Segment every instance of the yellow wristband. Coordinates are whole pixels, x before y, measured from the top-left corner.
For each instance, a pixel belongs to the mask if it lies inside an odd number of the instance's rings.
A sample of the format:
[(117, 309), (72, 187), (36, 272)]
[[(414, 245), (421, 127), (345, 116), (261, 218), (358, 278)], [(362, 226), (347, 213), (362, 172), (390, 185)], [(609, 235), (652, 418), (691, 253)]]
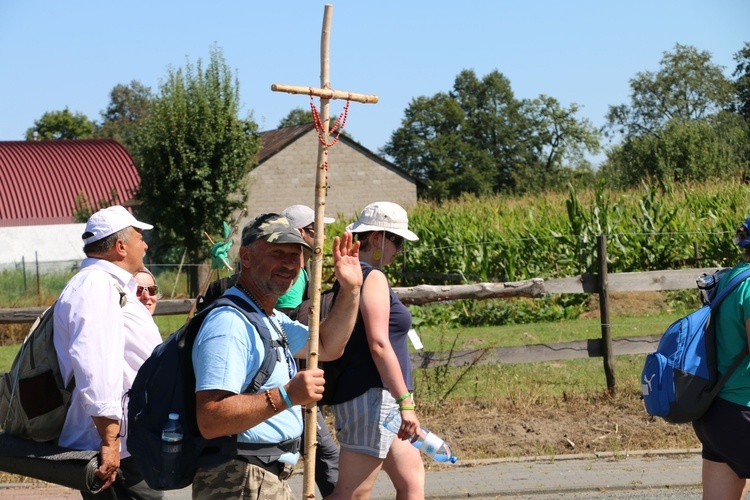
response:
[(415, 406), (413, 405), (402, 405), (404, 406), (399, 406), (399, 411), (414, 410), (415, 410)]
[(407, 393), (396, 400), (397, 405), (406, 399), (412, 395), (410, 394), (412, 393), (408, 392)]

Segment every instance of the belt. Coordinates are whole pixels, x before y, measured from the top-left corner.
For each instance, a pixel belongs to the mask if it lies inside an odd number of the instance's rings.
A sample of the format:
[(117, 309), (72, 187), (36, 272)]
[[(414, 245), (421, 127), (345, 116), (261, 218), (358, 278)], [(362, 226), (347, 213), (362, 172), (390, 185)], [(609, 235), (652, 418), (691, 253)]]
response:
[(261, 468), (279, 477), (280, 480), (286, 480), (292, 475), (294, 467), (290, 464), (278, 461), (278, 459), (267, 464), (257, 457), (248, 455), (240, 455), (235, 458), (243, 461)]
[(247, 456), (253, 455), (256, 456), (263, 456), (278, 457), (286, 453), (296, 453), (300, 451), (301, 443), (301, 438), (297, 437), (280, 443), (269, 444), (263, 443), (251, 443), (237, 442), (237, 448), (240, 455)]

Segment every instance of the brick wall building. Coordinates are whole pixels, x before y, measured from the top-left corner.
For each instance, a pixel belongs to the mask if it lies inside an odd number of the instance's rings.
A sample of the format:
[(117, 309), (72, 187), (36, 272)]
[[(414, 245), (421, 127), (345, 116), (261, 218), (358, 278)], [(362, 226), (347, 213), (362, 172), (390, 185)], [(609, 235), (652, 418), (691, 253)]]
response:
[[(315, 182), (319, 139), (312, 123), (305, 124), (262, 133), (263, 146), (258, 159), (258, 166), (248, 175), (248, 198), (247, 203), (249, 219), (263, 212), (278, 212), (292, 204), (303, 204), (313, 207), (315, 198)], [(329, 149), (328, 191), (326, 198), (326, 215), (354, 219), (367, 204), (377, 201), (389, 201), (397, 203), (408, 209), (417, 203), (417, 180), (390, 162), (345, 136), (341, 136), (339, 142)]]

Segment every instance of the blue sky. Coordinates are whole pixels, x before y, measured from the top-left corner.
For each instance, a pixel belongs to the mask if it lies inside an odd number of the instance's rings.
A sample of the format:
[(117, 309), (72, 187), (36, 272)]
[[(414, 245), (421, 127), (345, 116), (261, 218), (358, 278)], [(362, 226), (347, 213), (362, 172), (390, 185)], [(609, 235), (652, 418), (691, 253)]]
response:
[[(479, 78), (496, 69), (509, 79), (517, 98), (533, 98), (546, 93), (566, 106), (576, 103), (584, 107), (579, 115), (602, 127), (609, 106), (629, 102), (629, 80), (642, 71), (656, 71), (664, 52), (673, 50), (676, 42), (708, 51), (729, 77), (735, 66), (732, 56), (750, 39), (750, 0), (632, 0), (628, 2), (594, 1), (471, 1), (415, 0), (399, 2), (366, 2), (359, 0), (333, 1), (330, 69), (332, 88), (380, 96), (378, 105), (352, 103), (346, 130), (366, 147), (377, 152), (399, 126), (411, 99), (451, 90), (455, 77), (464, 69), (473, 69)], [(114, 86), (136, 80), (156, 91), (169, 68), (208, 59), (210, 48), (215, 42), (240, 81), (243, 115), (252, 112), (262, 131), (272, 129), (294, 107), (309, 109), (308, 97), (270, 92), (271, 83), (320, 86), (320, 36), (325, 2), (310, 0), (265, 1), (98, 1), (0, 0), (0, 140), (22, 140), (25, 130), (46, 111), (69, 109), (99, 121)], [(343, 102), (331, 103), (331, 114), (341, 112)]]

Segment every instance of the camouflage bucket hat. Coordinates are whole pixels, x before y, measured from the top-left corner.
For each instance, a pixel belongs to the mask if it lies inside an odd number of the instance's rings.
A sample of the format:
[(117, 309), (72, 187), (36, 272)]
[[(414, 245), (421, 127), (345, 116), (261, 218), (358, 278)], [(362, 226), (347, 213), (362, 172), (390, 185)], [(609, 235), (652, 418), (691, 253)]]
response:
[(245, 246), (250, 244), (257, 240), (261, 239), (270, 243), (281, 244), (298, 244), (312, 250), (302, 237), (298, 229), (292, 225), (288, 219), (280, 215), (273, 213), (269, 213), (259, 215), (244, 226), (242, 233), (241, 245)]

